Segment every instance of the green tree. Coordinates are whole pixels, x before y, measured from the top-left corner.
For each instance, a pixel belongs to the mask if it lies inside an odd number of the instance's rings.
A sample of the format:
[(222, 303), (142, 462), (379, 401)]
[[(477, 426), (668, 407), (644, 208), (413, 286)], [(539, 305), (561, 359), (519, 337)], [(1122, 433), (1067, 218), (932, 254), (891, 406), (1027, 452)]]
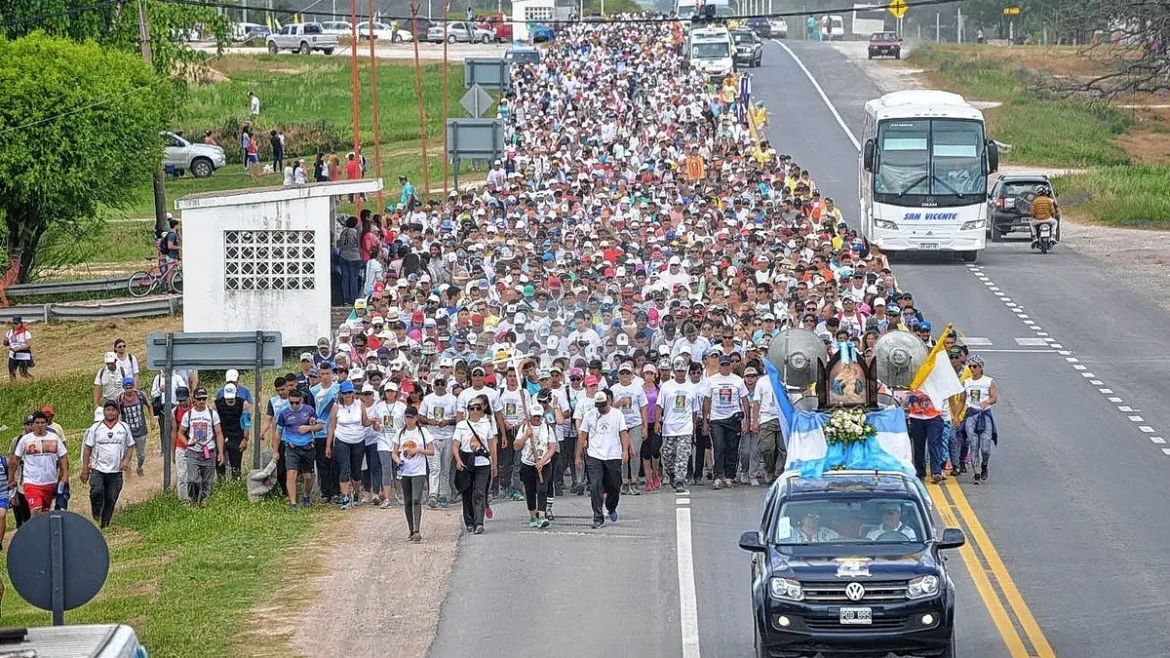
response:
[(94, 42), (79, 43), (37, 32), (13, 41), (0, 38), (0, 87), (5, 101), (0, 104), (0, 212), (6, 229), (8, 258), (20, 258), (22, 282), (36, 265), (38, 246), (49, 227), (79, 233), (81, 225), (97, 215), (99, 205), (118, 207), (130, 200), (132, 190), (160, 165), (162, 144), (157, 132), (165, 127), (174, 110), (175, 92), (169, 80), (156, 74), (138, 55), (105, 48)]
[[(38, 31), (80, 42), (92, 39), (105, 46), (130, 52), (139, 52), (140, 42), (138, 3), (132, 0), (0, 0), (0, 35), (13, 39)], [(179, 64), (203, 64), (207, 58), (207, 53), (192, 49), (182, 37), (196, 33), (205, 39), (213, 39), (221, 45), (226, 42), (228, 23), (226, 16), (220, 16), (215, 8), (176, 4), (157, 0), (146, 0), (147, 14), (155, 70), (162, 75), (172, 75)]]

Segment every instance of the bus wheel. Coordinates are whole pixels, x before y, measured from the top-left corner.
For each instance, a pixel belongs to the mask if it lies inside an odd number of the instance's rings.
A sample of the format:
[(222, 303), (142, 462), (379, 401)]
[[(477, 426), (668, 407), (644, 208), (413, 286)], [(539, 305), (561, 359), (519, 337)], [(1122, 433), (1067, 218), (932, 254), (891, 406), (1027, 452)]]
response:
[(971, 250), (963, 252), (963, 261), (970, 263), (977, 261), (978, 251)]

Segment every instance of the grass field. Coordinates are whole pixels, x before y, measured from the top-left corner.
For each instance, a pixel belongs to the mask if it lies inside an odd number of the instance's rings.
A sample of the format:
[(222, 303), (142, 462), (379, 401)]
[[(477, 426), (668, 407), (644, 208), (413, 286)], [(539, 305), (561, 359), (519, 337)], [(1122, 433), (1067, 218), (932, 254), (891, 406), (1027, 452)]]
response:
[(1005, 156), (1005, 162), (1066, 167), (1107, 166), (1129, 164), (1130, 158), (1116, 140), (1129, 128), (1130, 122), (1126, 114), (1105, 104), (1091, 104), (1075, 99), (1059, 97), (1045, 90), (1044, 83), (1033, 71), (1022, 67), (1019, 58), (1007, 58), (998, 53), (976, 46), (940, 45), (928, 44), (916, 48), (908, 59), (910, 65), (925, 68), (932, 85), (962, 94), (970, 100), (999, 101), (1004, 105), (985, 111), (992, 137), (1013, 147)]
[(1081, 174), (1062, 176), (1054, 180), (1054, 186), (1066, 201), (1063, 205), (1078, 215), (1096, 222), (1112, 226), (1154, 229), (1170, 229), (1170, 174), (1170, 166), (1154, 164), (1133, 165), (1095, 168)]
[[(243, 172), (237, 147), (239, 127), (248, 119), (248, 91), (253, 91), (262, 101), (262, 110), (254, 128), (259, 138), (261, 162), (271, 161), (267, 135), (272, 128), (285, 131), (286, 159), (302, 156), (311, 167), (318, 149), (338, 154), (343, 162), (353, 142), (350, 67), (345, 59), (288, 55), (235, 55), (212, 59), (210, 66), (228, 80), (190, 86), (182, 113), (175, 127), (196, 142), (209, 130), (228, 154), (230, 164), (207, 179), (182, 178), (167, 180), (168, 207), (185, 194), (254, 186), (281, 185), (283, 174), (273, 173), (253, 180)], [(383, 176), (387, 203), (398, 199), (397, 175), (405, 173), (421, 192), (423, 180), (413, 65), (380, 61), (377, 67)], [(442, 65), (430, 64), (422, 67), (423, 96), (431, 189), (442, 188)], [(368, 66), (364, 62), (360, 67), (361, 140), (373, 173), (373, 135)], [(111, 218), (137, 218), (153, 216), (153, 194), (150, 181), (142, 181), (128, 206), (108, 212)], [(464, 93), (462, 65), (456, 61), (450, 67), (449, 112), (452, 117), (466, 116), (458, 101)], [(96, 260), (118, 261), (117, 254), (99, 253)], [(464, 163), (462, 174), (473, 175), (470, 165)]]

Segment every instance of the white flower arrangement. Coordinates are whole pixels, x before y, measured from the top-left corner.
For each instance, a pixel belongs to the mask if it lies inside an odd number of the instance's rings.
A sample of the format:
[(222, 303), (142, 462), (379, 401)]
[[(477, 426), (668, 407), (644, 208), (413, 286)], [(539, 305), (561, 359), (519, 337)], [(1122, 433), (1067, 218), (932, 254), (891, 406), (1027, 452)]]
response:
[(848, 445), (858, 442), (868, 440), (876, 435), (876, 429), (866, 421), (864, 408), (838, 408), (832, 412), (825, 430), (826, 443)]

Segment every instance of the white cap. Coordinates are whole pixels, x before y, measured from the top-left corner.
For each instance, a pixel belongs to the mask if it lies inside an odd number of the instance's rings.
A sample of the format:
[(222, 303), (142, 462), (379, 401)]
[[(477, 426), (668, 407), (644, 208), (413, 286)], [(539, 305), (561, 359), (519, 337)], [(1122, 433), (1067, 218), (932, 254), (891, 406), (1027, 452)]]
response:
[(376, 393), (376, 389), (370, 384), (365, 384), (362, 388), (361, 393), (364, 394), (368, 393), (372, 394)]
[(546, 349), (550, 350), (554, 350), (558, 349), (559, 345), (559, 338), (556, 336), (552, 336), (550, 335), (546, 342)]
[(593, 398), (595, 403), (601, 403), (608, 402), (608, 398), (606, 394), (602, 391), (598, 391)]
[(399, 388), (395, 382), (391, 381), (388, 381), (382, 386), (383, 392), (389, 391), (398, 392)]
[(225, 399), (235, 399), (237, 396), (237, 389), (235, 385), (229, 383), (224, 387), (223, 394)]
[(627, 334), (623, 332), (616, 335), (616, 345), (624, 346), (629, 344), (629, 338)]
[(313, 355), (309, 352), (304, 352), (300, 354), (299, 361), (303, 362), (304, 361), (313, 361)]
[(681, 265), (681, 259), (677, 256), (673, 256), (668, 260), (668, 265)]
[(875, 298), (872, 304), (874, 307), (879, 306), (885, 306), (886, 302), (884, 298), (879, 296)]
[(544, 412), (543, 406), (539, 404), (534, 404), (529, 407), (529, 416), (543, 416)]
[(117, 360), (117, 355), (114, 351), (105, 353), (104, 362), (108, 364), (111, 363), (115, 363)]
[(225, 375), (225, 381), (230, 382), (238, 382), (239, 378), (239, 374), (238, 370), (234, 369), (228, 369)]
[(527, 318), (523, 312), (517, 312), (514, 317), (514, 324), (518, 325), (522, 325), (526, 323)]

